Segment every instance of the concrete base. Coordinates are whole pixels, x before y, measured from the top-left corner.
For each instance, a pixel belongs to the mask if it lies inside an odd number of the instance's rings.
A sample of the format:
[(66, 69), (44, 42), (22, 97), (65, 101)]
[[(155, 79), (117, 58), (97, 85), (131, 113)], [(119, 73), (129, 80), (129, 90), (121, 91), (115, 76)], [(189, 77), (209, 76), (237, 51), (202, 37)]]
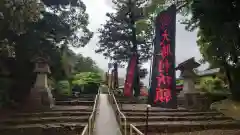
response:
[(183, 107), (187, 109), (194, 109), (201, 110), (205, 110), (209, 109), (209, 106), (207, 98), (205, 96), (198, 92), (193, 92), (195, 93), (184, 93), (184, 96), (179, 96), (178, 98), (180, 99), (177, 101), (181, 102), (179, 103), (181, 108), (182, 107)]
[(33, 88), (31, 91), (30, 97), (28, 101), (28, 107), (30, 107), (29, 109), (33, 110), (50, 109), (53, 107), (54, 107), (54, 103), (55, 101), (53, 97), (50, 89), (46, 88)]
[(195, 109), (199, 107), (198, 105), (199, 103), (198, 102), (198, 98), (200, 95), (200, 93), (185, 93), (185, 104), (184, 104), (187, 109)]

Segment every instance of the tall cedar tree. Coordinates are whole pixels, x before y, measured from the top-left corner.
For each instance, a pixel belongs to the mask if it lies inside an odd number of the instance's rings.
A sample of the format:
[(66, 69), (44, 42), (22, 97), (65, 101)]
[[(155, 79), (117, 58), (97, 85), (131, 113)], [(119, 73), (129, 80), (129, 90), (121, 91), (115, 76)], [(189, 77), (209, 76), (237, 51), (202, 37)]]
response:
[[(108, 13), (105, 15), (109, 18), (103, 26), (98, 30), (100, 34), (99, 39), (99, 41), (97, 45), (96, 53), (102, 53), (105, 57), (124, 65), (128, 62), (131, 56), (133, 50), (132, 35), (130, 19), (128, 14), (132, 5), (129, 4), (128, 1), (123, 1), (117, 0), (112, 2), (115, 4), (116, 13)], [(153, 35), (152, 30), (152, 25), (146, 21), (145, 24), (148, 26), (147, 29), (141, 29), (141, 27), (136, 27), (137, 34), (137, 42), (139, 58), (140, 64), (149, 60), (151, 56), (152, 50), (152, 39)], [(134, 7), (136, 7), (131, 9), (134, 10), (135, 14), (139, 14), (140, 6), (145, 2), (142, 0), (138, 0)], [(147, 69), (140, 69), (140, 77), (144, 77), (147, 73)], [(138, 26), (140, 25), (135, 25)]]

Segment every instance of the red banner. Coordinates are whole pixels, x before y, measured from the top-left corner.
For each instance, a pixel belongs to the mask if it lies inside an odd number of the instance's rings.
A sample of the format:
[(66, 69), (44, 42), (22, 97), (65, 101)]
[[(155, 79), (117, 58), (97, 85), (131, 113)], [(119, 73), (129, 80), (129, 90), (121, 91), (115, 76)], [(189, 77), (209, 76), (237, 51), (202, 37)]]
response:
[(133, 55), (130, 60), (128, 65), (126, 79), (125, 78), (124, 91), (124, 96), (132, 96), (133, 92), (133, 85), (135, 76), (135, 72), (137, 65), (137, 56), (135, 55)]
[(176, 14), (176, 9), (175, 5), (170, 6), (167, 10), (161, 12), (156, 18), (156, 40), (154, 46), (154, 54), (152, 70), (151, 88), (150, 91), (150, 100), (151, 104), (158, 105), (165, 108), (175, 108), (176, 106), (176, 97), (175, 64), (175, 36)]

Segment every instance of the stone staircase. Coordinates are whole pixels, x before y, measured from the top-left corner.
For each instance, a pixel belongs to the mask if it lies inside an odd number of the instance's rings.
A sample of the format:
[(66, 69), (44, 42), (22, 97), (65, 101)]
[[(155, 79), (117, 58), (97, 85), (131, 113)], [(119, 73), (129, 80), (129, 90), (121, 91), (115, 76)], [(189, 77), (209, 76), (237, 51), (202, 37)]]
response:
[[(160, 135), (164, 134), (169, 135), (223, 135), (240, 135), (240, 124), (234, 120), (216, 111), (210, 110), (188, 110), (183, 108), (175, 109), (168, 109), (153, 107), (151, 107), (149, 111), (148, 125), (148, 135)], [(127, 118), (128, 124), (132, 124), (136, 126), (140, 131), (145, 132), (146, 125), (146, 104), (125, 104), (125, 102), (129, 102), (125, 99), (118, 98), (116, 99), (122, 103), (120, 106), (122, 112), (124, 113)]]
[(77, 100), (65, 101), (56, 101), (56, 103), (54, 104), (59, 105), (78, 105), (76, 106), (81, 105), (93, 106), (94, 105), (94, 101), (83, 101), (76, 99)]
[(57, 101), (57, 105), (52, 109), (50, 110), (46, 110), (42, 112), (20, 112), (12, 114), (8, 117), (3, 119), (0, 119), (0, 134), (3, 135), (74, 135), (81, 134), (82, 131), (85, 125), (87, 124), (89, 116), (91, 115), (93, 103), (88, 101), (83, 98), (82, 99), (78, 99), (63, 101)]
[(58, 105), (65, 105), (63, 106), (67, 105), (80, 106), (78, 105), (82, 106), (80, 105), (87, 106), (93, 106), (94, 104), (95, 95), (93, 94), (94, 95), (90, 95), (84, 94), (86, 95), (80, 95), (82, 96), (75, 98), (77, 97), (62, 98), (56, 99), (56, 100), (55, 104)]
[(117, 100), (118, 104), (143, 104), (147, 103), (146, 97), (145, 99), (144, 99), (140, 97), (141, 98), (133, 98), (135, 97), (132, 98), (120, 96), (115, 96), (116, 100)]

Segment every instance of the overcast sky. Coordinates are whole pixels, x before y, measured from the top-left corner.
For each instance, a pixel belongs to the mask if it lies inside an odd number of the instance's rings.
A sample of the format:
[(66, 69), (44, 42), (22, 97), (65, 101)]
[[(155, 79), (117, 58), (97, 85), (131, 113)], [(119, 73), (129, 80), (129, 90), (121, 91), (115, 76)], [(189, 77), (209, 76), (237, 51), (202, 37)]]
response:
[[(182, 25), (177, 22), (176, 29), (176, 62), (178, 63), (183, 61), (194, 56), (197, 61), (201, 58), (196, 42), (196, 32), (189, 32), (185, 30), (184, 25)], [(87, 7), (87, 12), (89, 15), (89, 19), (90, 23), (89, 28), (94, 32), (97, 32), (97, 30), (102, 25), (100, 24), (104, 24), (107, 18), (105, 15), (108, 12), (113, 12), (113, 9), (111, 8), (111, 4), (110, 0), (83, 0), (83, 1)], [(97, 33), (95, 33), (94, 37), (91, 40), (87, 46), (83, 48), (75, 49), (73, 50), (77, 53), (81, 53), (85, 56), (89, 56), (90, 57), (97, 62), (98, 66), (104, 70), (107, 71), (107, 66), (108, 60), (104, 59), (104, 57), (100, 54), (95, 54), (95, 52), (94, 51), (98, 40), (98, 36)], [(125, 77), (126, 70), (124, 69), (119, 69), (119, 76), (121, 77)], [(149, 69), (151, 64), (147, 63), (143, 66)], [(147, 84), (148, 80), (148, 76), (144, 79), (144, 83)], [(177, 16), (177, 20), (179, 20), (181, 16)], [(207, 66), (202, 66), (203, 68)]]

